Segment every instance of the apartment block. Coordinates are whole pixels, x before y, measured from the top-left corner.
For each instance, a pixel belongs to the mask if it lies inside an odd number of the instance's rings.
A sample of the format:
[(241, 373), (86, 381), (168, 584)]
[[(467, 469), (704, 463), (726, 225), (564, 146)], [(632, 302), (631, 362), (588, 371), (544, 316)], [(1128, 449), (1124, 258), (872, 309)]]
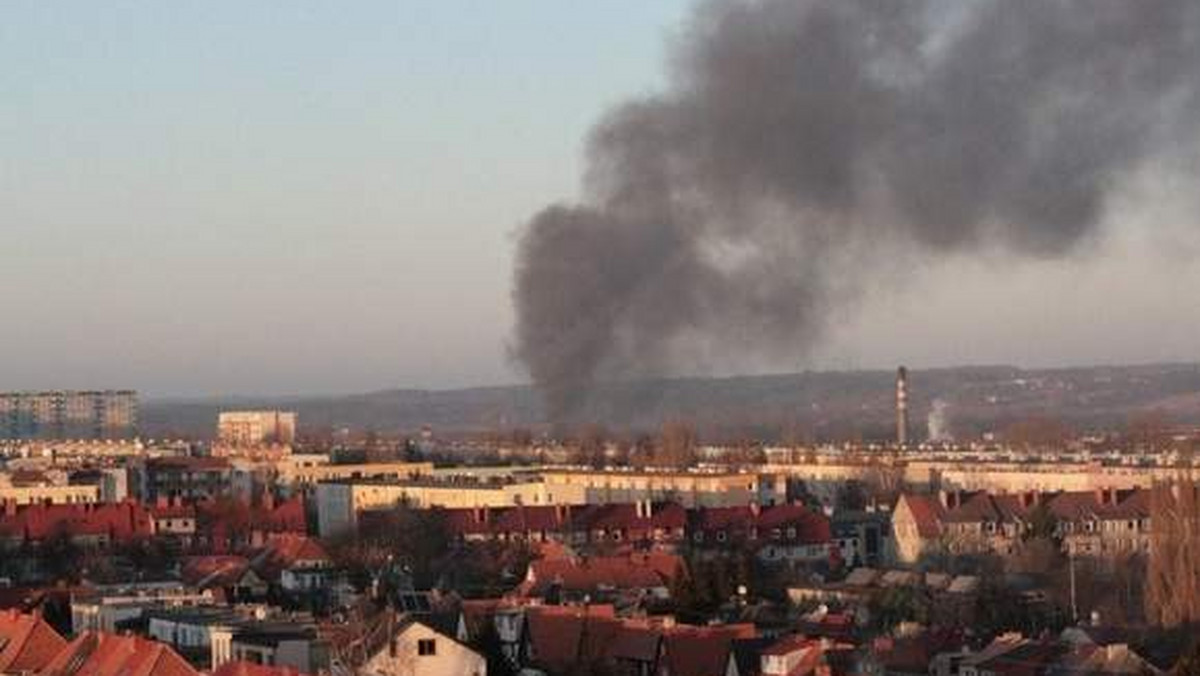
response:
[(120, 439), (136, 436), (137, 418), (137, 393), (129, 390), (106, 390), (102, 391), (70, 391), (10, 392), (0, 393), (0, 439)]

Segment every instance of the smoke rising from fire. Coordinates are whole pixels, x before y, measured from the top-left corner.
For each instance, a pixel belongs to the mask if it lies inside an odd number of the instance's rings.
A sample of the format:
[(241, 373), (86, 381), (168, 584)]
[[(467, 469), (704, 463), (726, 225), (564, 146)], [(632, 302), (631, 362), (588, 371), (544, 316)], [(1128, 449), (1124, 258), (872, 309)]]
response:
[(545, 394), (552, 418), (569, 419), (598, 379), (664, 374), (710, 353), (753, 354), (798, 358), (822, 337), (832, 309), (852, 304), (894, 255), (948, 255), (1000, 248), (1022, 256), (1063, 256), (1100, 229), (1111, 196), (1150, 162), (1200, 141), (1200, 4), (1191, 0), (936, 0), (900, 2), (869, 0), (737, 0), (701, 5), (673, 48), (669, 84), (663, 93), (625, 103), (607, 114), (591, 132), (583, 203), (551, 205), (530, 219), (520, 239), (513, 292), (518, 321), (513, 351)]

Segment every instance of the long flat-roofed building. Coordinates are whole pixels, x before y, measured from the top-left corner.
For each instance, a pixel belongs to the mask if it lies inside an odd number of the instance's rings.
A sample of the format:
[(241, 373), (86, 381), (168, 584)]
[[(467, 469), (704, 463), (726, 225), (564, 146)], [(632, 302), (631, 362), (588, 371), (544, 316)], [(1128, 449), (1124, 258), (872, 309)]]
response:
[(724, 471), (610, 470), (558, 469), (544, 469), (541, 474), (550, 491), (562, 491), (568, 488), (577, 488), (584, 491), (586, 502), (590, 504), (629, 503), (648, 500), (676, 502), (686, 507), (719, 507), (780, 502), (785, 498), (785, 492), (779, 484), (778, 478), (772, 475)]

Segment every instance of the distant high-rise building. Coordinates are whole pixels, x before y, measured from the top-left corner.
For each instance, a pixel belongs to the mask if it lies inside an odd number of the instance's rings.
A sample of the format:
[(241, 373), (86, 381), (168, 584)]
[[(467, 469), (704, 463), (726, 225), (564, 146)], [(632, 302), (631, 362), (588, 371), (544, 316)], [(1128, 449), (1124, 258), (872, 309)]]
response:
[(896, 439), (899, 446), (908, 445), (909, 437), (908, 395), (907, 386), (907, 368), (901, 365), (897, 371), (896, 390)]
[(108, 390), (104, 391), (57, 391), (0, 393), (0, 438), (15, 439), (120, 439), (135, 436), (137, 424), (137, 393), (129, 390)]
[(273, 411), (233, 411), (220, 413), (218, 421), (218, 440), (223, 443), (232, 445), (247, 446), (266, 444), (291, 444), (295, 442), (297, 414), (293, 412)]

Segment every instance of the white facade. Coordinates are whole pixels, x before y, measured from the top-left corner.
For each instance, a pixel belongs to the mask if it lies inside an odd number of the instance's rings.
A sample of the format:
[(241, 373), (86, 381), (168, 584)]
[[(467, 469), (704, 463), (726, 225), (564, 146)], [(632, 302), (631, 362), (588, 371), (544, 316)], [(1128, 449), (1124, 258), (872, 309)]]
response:
[(265, 444), (282, 444), (289, 445), (295, 442), (297, 418), (296, 413), (279, 411), (233, 411), (220, 413), (218, 419), (218, 437), (221, 442), (228, 444), (250, 446)]
[(438, 632), (419, 622), (411, 622), (400, 629), (395, 637), (378, 653), (369, 659), (359, 670), (360, 676), (486, 676), (487, 664), (483, 656), (455, 640)]

